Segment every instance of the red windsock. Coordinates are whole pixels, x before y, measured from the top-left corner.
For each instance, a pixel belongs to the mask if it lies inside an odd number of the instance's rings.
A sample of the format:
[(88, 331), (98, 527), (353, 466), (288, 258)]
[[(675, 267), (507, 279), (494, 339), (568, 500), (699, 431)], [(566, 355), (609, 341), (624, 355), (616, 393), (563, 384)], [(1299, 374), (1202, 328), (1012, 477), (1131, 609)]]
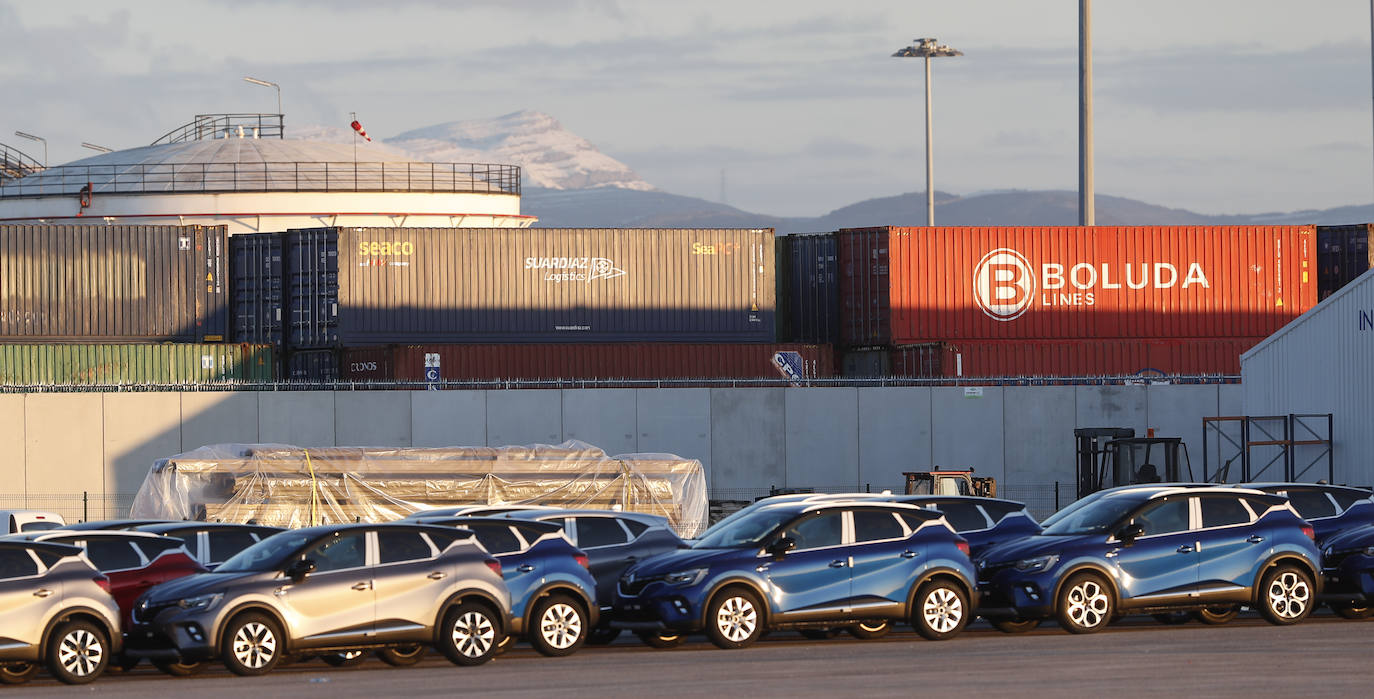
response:
[(354, 131), (364, 138), (369, 142), (372, 140), (367, 134), (360, 123), (356, 120), (351, 122), (351, 126)]

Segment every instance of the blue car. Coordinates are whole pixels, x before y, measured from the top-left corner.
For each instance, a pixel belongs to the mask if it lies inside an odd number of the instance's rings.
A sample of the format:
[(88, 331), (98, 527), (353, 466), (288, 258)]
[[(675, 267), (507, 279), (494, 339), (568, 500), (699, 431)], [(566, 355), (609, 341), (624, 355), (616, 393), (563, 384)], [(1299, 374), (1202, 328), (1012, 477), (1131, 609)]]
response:
[(595, 595), (595, 582), (589, 570), (588, 556), (568, 542), (559, 524), (492, 517), (453, 517), (417, 520), (422, 524), (458, 527), (472, 531), (480, 544), (500, 562), (504, 581), (511, 595), (512, 635), (524, 638), (540, 653), (547, 656), (565, 656), (574, 653), (586, 640), (589, 633), (598, 623), (599, 613)]
[(1374, 523), (1374, 492), (1364, 488), (1312, 483), (1251, 483), (1237, 487), (1250, 488), (1287, 497), (1297, 514), (1314, 526), (1317, 544), (1322, 547), (1326, 540), (1335, 534)]
[(742, 648), (755, 642), (767, 629), (825, 629), (896, 620), (908, 621), (926, 638), (940, 640), (956, 636), (970, 620), (976, 601), (975, 577), (966, 542), (952, 530), (942, 514), (909, 505), (871, 500), (802, 501), (768, 504), (712, 527), (689, 548), (661, 554), (632, 566), (619, 581), (610, 625), (636, 631), (647, 644), (661, 647), (680, 643), (682, 635), (703, 630), (718, 648)]
[(971, 496), (949, 495), (904, 495), (892, 497), (893, 502), (900, 502), (938, 511), (944, 515), (953, 529), (969, 543), (971, 558), (977, 559), (983, 551), (996, 544), (1040, 533), (1043, 528), (1027, 511), (1024, 503), (1001, 499)]
[(1156, 485), (1127, 487), (1104, 492), (1047, 520), (1043, 533), (990, 548), (978, 560), (978, 576), (983, 605), (978, 612), (1004, 632), (1024, 631), (1046, 618), (1054, 618), (1067, 632), (1096, 633), (1120, 615), (1201, 612), (1214, 616), (1200, 618), (1211, 623), (1227, 622), (1242, 605), (1256, 607), (1272, 624), (1295, 624), (1309, 615), (1320, 591), (1319, 559), (1312, 526), (1299, 517), (1284, 497), (1242, 488)]
[(1368, 525), (1344, 531), (1328, 538), (1323, 549), (1323, 564), (1322, 574), (1325, 581), (1323, 600), (1339, 615), (1348, 619), (1362, 619), (1371, 616), (1370, 602), (1374, 600), (1374, 525)]

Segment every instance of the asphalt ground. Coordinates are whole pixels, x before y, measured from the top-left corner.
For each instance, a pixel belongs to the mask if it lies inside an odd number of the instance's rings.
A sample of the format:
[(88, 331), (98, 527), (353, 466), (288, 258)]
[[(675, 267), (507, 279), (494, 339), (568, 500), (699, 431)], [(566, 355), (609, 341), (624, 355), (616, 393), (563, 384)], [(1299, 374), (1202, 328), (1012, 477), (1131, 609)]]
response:
[(1192, 696), (1370, 696), (1370, 660), (1374, 652), (1374, 620), (1348, 621), (1324, 613), (1292, 627), (1275, 627), (1252, 615), (1214, 628), (1195, 623), (1166, 627), (1147, 617), (1130, 617), (1095, 635), (1071, 635), (1050, 624), (1025, 634), (1007, 635), (979, 622), (951, 641), (927, 642), (904, 627), (883, 639), (863, 641), (844, 635), (821, 641), (808, 640), (793, 632), (774, 632), (749, 649), (719, 651), (701, 636), (674, 650), (654, 650), (629, 637), (606, 647), (586, 647), (566, 658), (544, 658), (522, 644), (482, 667), (455, 667), (433, 652), (412, 668), (393, 668), (372, 657), (354, 668), (332, 668), (317, 660), (289, 665), (262, 677), (237, 678), (215, 663), (199, 676), (174, 679), (144, 664), (128, 673), (108, 673), (90, 685), (69, 688), (42, 674), (28, 685), (0, 688), (0, 696), (67, 696), (92, 693), (102, 697), (298, 697), (547, 696), (551, 697), (918, 696), (924, 694), (994, 696), (1067, 696), (1160, 697), (1162, 692)]

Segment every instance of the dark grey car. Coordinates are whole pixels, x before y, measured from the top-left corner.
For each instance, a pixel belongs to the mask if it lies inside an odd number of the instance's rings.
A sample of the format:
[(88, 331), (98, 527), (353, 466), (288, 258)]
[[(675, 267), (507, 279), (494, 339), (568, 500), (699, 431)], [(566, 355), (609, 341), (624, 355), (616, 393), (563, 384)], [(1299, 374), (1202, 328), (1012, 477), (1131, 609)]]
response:
[(104, 672), (109, 662), (120, 650), (119, 609), (109, 592), (108, 579), (95, 569), (77, 546), (26, 541), (0, 541), (0, 610), (3, 614), (0, 630), (0, 683), (15, 684), (27, 682), (42, 664), (60, 681), (71, 684), (91, 682)]
[(282, 532), (251, 546), (210, 572), (165, 583), (146, 593), (136, 605), (128, 635), (128, 655), (189, 661), (219, 657), (234, 674), (259, 675), (271, 671), (284, 655), (376, 649), (386, 661), (390, 652), (399, 666), (417, 659), (423, 646), (432, 645), (456, 665), (476, 665), (490, 660), (509, 628), (510, 598), (500, 574), (500, 564), (477, 543), (469, 530), (395, 523), (332, 525)]

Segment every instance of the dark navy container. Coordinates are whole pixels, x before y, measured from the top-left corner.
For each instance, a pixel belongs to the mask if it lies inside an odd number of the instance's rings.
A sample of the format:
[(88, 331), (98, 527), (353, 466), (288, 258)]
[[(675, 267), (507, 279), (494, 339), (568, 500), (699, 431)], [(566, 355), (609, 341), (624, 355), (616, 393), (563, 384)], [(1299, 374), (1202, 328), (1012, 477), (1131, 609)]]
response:
[(832, 234), (791, 235), (780, 237), (776, 243), (782, 248), (779, 263), (780, 270), (786, 267), (786, 273), (779, 272), (780, 286), (787, 285), (779, 294), (779, 312), (788, 315), (783, 325), (791, 335), (786, 341), (817, 344), (832, 344), (838, 341), (840, 328), (837, 247), (836, 236)]
[(281, 350), (283, 341), (283, 301), (284, 293), (282, 237), (277, 234), (237, 234), (229, 239), (232, 281), (231, 290), (233, 314), (233, 330), (235, 342), (272, 345), (274, 349)]
[(294, 350), (336, 348), (339, 343), (339, 258), (337, 229), (333, 228), (293, 230), (286, 232), (285, 263), (287, 290), (287, 304), (289, 323), (287, 330), (289, 346)]

